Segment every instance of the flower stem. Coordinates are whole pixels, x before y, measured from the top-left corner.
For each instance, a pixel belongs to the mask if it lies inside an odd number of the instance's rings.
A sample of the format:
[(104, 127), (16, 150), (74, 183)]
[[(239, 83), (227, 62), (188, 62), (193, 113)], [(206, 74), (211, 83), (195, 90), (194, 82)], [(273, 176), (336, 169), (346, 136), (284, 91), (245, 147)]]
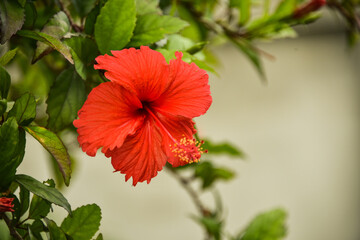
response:
[(14, 238), (18, 240), (23, 240), (23, 238), (21, 236), (16, 230), (13, 226), (11, 221), (5, 213), (0, 213), (0, 218), (4, 219), (5, 222), (9, 229), (10, 233), (10, 235)]
[(198, 195), (195, 190), (191, 187), (190, 182), (190, 180), (185, 178), (172, 168), (173, 167), (166, 166), (169, 171), (170, 169), (170, 172), (179, 182), (188, 193), (193, 201), (196, 207), (202, 216), (209, 216), (211, 212), (207, 209), (201, 201)]

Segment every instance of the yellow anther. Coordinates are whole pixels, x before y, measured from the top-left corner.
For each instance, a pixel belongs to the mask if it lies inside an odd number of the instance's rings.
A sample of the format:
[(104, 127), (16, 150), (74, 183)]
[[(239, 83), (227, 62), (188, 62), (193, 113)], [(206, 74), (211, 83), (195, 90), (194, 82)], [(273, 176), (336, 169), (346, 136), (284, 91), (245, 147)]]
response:
[(202, 141), (197, 141), (194, 139), (187, 139), (183, 134), (183, 137), (172, 146), (170, 144), (170, 148), (173, 153), (176, 153), (174, 157), (178, 157), (181, 161), (183, 161), (187, 163), (199, 162), (200, 160), (201, 154), (206, 153), (201, 146), (204, 142)]

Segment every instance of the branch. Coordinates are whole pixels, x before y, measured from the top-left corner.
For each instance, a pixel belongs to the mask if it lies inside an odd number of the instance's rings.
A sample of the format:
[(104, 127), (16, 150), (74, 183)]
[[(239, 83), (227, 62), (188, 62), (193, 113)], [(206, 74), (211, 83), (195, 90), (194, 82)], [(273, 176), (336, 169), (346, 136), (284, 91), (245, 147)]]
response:
[(188, 193), (192, 199), (196, 207), (202, 216), (209, 216), (211, 212), (207, 209), (201, 201), (196, 191), (192, 188), (190, 184), (190, 180), (185, 178), (172, 168), (167, 166), (167, 167), (173, 175), (179, 182)]
[[(240, 29), (233, 30), (231, 29), (226, 25), (220, 21), (212, 21), (203, 17), (203, 13), (196, 10), (190, 2), (182, 2), (182, 3), (189, 11), (196, 20), (201, 23), (209, 30), (215, 33), (216, 34), (223, 34), (230, 39), (234, 39), (232, 40), (237, 41), (240, 39), (251, 39), (251, 32), (247, 32), (243, 31)], [(271, 60), (274, 60), (275, 58), (274, 56), (254, 46), (252, 46), (254, 50)]]
[(0, 216), (6, 223), (9, 229), (10, 233), (11, 236), (18, 240), (23, 240), (23, 238), (21, 236), (12, 225), (11, 221), (7, 216), (5, 213), (1, 213)]
[(360, 30), (360, 17), (355, 14), (357, 13), (352, 13), (339, 3), (335, 1), (328, 1), (327, 4), (327, 6), (339, 12), (346, 20), (351, 26), (356, 28), (359, 32)]
[(78, 32), (82, 32), (83, 29), (81, 27), (74, 23), (74, 21), (71, 16), (71, 15), (65, 6), (65, 3), (64, 5), (63, 0), (58, 0), (58, 2), (60, 6), (60, 8), (65, 14), (69, 20), (70, 24), (75, 31)]

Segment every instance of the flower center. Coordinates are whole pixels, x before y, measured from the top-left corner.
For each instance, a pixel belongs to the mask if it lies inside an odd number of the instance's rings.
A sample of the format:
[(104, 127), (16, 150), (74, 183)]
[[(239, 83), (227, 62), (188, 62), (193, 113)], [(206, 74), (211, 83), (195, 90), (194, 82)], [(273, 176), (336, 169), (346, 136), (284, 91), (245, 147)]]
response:
[(171, 152), (182, 161), (186, 162), (187, 163), (199, 162), (201, 157), (202, 152), (203, 153), (207, 153), (207, 150), (205, 150), (201, 147), (204, 142), (205, 141), (198, 141), (194, 139), (192, 139), (186, 138), (183, 134), (183, 138), (176, 140), (170, 133), (162, 123), (159, 118), (155, 115), (147, 105), (144, 105), (144, 109), (153, 117), (158, 124), (158, 125), (169, 137), (174, 143), (174, 144), (169, 145)]
[(207, 153), (207, 150), (203, 150), (203, 148), (201, 147), (204, 142), (205, 141), (200, 141), (200, 142), (194, 139), (189, 139), (185, 137), (179, 140), (181, 141), (176, 141), (174, 145), (170, 145), (171, 152), (172, 151), (175, 155), (175, 157), (178, 157), (181, 161), (185, 161), (187, 163), (199, 162), (201, 157), (202, 152), (203, 153)]

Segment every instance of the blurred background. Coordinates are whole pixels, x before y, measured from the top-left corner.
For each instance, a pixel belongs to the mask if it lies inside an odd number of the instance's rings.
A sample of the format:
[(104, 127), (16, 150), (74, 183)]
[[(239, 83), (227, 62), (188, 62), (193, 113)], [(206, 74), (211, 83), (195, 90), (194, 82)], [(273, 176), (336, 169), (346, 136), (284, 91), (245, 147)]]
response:
[[(360, 46), (349, 49), (346, 43), (343, 24), (335, 15), (325, 12), (325, 16), (314, 24), (296, 29), (301, 37), (258, 44), (260, 48), (274, 56), (273, 60), (264, 59), (267, 83), (262, 82), (251, 64), (240, 52), (230, 45), (217, 46), (214, 50), (222, 65), (217, 68), (219, 76), (210, 74), (210, 80), (213, 104), (205, 116), (196, 119), (200, 136), (219, 141), (228, 141), (241, 148), (247, 154), (245, 160), (212, 157), (212, 161), (228, 166), (237, 173), (236, 179), (226, 184), (216, 184), (223, 198), (224, 212), (228, 233), (237, 233), (258, 213), (276, 207), (284, 207), (288, 212), (288, 240), (314, 239), (319, 240), (360, 240), (360, 163), (359, 159), (360, 125), (360, 81)], [(179, 184), (165, 169), (148, 185), (143, 183), (133, 187), (130, 182), (124, 182), (124, 176), (114, 172), (109, 160), (100, 153), (93, 159), (79, 150), (76, 154), (77, 167), (73, 175), (71, 187), (63, 189), (64, 194), (74, 208), (93, 202), (102, 208), (101, 231), (106, 239), (173, 239), (203, 239), (203, 230), (190, 217), (197, 211), (190, 198)], [(25, 158), (17, 173), (30, 174), (41, 181), (51, 177), (46, 153), (39, 143), (29, 136)], [(60, 221), (66, 216), (66, 211), (55, 206), (53, 216)], [(206, 191), (201, 198), (210, 206), (214, 205), (212, 195)]]

